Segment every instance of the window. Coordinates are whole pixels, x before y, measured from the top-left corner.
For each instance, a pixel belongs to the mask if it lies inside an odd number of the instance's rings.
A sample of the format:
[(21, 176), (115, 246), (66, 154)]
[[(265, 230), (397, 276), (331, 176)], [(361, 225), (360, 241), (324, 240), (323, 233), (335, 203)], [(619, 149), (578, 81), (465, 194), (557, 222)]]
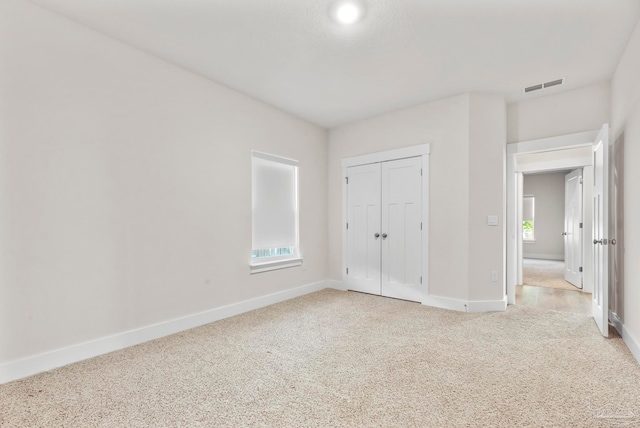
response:
[(299, 254), (298, 241), (298, 161), (259, 152), (252, 151), (252, 242), (251, 273), (255, 273), (300, 265), (303, 261)]
[(525, 195), (523, 198), (523, 240), (528, 241), (535, 241), (534, 228), (535, 201), (534, 195)]

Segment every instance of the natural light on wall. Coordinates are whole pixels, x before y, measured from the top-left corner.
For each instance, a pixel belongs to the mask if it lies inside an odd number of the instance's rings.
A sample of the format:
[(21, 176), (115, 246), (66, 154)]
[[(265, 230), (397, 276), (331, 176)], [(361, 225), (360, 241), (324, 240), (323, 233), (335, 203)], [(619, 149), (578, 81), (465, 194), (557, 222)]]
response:
[(256, 151), (252, 151), (252, 246), (251, 273), (301, 265), (302, 261), (299, 253), (298, 242), (298, 161)]

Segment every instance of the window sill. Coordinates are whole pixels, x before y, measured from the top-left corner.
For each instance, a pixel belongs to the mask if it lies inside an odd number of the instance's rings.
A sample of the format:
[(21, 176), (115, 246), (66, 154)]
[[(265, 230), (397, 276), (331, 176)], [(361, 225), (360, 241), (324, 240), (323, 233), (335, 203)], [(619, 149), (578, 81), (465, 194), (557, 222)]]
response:
[(271, 261), (257, 263), (250, 263), (250, 273), (253, 274), (269, 271), (288, 268), (299, 266), (303, 264), (303, 258), (299, 257), (288, 259), (283, 260)]
[(523, 238), (523, 243), (526, 244), (535, 244), (536, 242), (535, 238), (534, 240), (524, 240)]

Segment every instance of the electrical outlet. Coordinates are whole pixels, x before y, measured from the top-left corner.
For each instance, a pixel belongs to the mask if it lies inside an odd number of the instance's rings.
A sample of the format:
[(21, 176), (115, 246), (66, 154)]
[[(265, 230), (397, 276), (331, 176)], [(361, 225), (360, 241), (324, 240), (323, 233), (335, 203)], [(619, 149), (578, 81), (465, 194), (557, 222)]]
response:
[(490, 278), (491, 282), (498, 282), (499, 278), (498, 273), (498, 271), (491, 271)]

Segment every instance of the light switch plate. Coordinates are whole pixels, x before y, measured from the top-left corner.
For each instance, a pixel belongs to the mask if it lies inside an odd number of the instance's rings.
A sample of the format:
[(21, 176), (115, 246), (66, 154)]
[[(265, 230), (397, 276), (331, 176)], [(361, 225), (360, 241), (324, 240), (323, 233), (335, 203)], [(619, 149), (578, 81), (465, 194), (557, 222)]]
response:
[(498, 216), (496, 215), (489, 215), (488, 218), (488, 223), (486, 223), (490, 226), (497, 226), (498, 224)]

